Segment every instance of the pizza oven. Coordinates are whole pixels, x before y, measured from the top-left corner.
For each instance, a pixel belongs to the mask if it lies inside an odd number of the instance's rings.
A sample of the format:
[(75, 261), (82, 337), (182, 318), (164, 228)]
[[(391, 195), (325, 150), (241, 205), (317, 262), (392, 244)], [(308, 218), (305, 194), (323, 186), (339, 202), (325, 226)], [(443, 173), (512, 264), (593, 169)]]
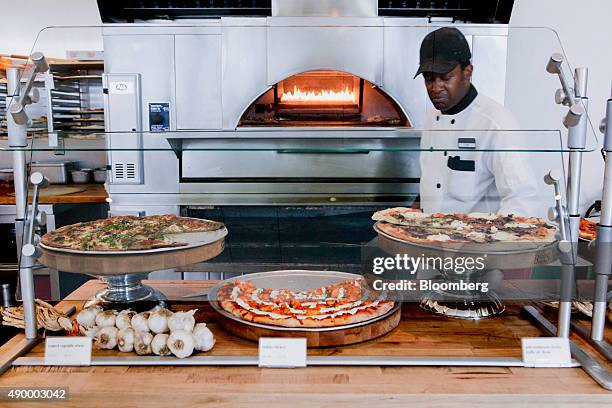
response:
[(408, 128), (412, 126), (406, 115), (398, 104), (378, 86), (353, 74), (335, 70), (312, 70), (289, 77), (275, 84), (252, 103), (241, 118), (238, 127), (267, 127), (276, 126), (299, 127), (307, 126), (320, 127), (354, 126), (363, 127), (397, 127)]

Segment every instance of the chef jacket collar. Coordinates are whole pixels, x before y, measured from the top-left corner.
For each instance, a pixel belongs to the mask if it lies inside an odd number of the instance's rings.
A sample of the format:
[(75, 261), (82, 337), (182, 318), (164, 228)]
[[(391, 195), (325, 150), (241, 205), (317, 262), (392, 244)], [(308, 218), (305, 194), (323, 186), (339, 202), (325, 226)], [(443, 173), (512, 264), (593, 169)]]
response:
[(473, 101), (477, 96), (478, 92), (474, 86), (470, 83), (470, 87), (466, 95), (454, 106), (446, 111), (442, 111), (442, 114), (447, 115), (454, 115), (459, 113), (466, 109)]

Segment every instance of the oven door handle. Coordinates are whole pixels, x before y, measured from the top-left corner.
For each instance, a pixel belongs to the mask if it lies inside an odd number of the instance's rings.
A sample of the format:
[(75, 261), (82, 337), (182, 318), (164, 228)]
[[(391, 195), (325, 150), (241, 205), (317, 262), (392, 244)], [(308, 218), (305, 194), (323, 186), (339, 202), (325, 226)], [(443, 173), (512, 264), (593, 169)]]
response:
[(371, 150), (365, 149), (356, 149), (354, 148), (337, 150), (339, 149), (322, 149), (318, 148), (314, 149), (304, 148), (293, 148), (289, 149), (279, 149), (275, 151), (279, 154), (321, 154), (338, 155), (369, 154)]

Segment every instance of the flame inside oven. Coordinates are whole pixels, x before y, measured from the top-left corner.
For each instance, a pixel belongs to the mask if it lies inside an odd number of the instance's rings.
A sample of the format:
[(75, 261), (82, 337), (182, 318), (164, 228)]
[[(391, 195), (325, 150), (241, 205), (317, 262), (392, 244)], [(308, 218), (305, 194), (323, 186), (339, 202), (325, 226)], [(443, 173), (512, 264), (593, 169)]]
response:
[(279, 101), (285, 103), (289, 102), (312, 103), (357, 103), (356, 96), (354, 92), (350, 90), (347, 85), (344, 89), (339, 91), (324, 89), (317, 91), (313, 90), (309, 91), (304, 91), (294, 84), (293, 91), (284, 92)]
[(319, 126), (323, 127), (358, 126), (411, 127), (410, 121), (396, 102), (380, 88), (371, 82), (349, 73), (333, 70), (313, 70), (294, 75), (278, 82), (256, 100), (244, 113), (238, 126), (278, 126), (282, 127), (293, 126)]

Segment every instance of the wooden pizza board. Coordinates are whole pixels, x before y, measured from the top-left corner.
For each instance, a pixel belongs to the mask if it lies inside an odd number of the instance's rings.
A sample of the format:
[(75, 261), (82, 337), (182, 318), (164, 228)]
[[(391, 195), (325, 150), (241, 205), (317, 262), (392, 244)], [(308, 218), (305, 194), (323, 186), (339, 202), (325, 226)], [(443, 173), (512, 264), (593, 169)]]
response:
[(401, 308), (394, 308), (392, 312), (380, 320), (376, 320), (371, 323), (366, 322), (362, 325), (345, 328), (340, 328), (336, 330), (319, 331), (276, 330), (253, 326), (247, 322), (240, 322), (219, 314), (217, 316), (217, 321), (224, 329), (232, 334), (245, 339), (254, 341), (258, 341), (260, 337), (282, 337), (307, 338), (307, 347), (326, 347), (341, 346), (364, 342), (370, 340), (380, 337), (390, 332), (399, 325), (401, 318)]
[(99, 276), (149, 272), (166, 269), (174, 268), (206, 261), (217, 256), (224, 250), (225, 240), (221, 239), (210, 244), (188, 248), (177, 248), (170, 251), (145, 253), (141, 254), (102, 255), (98, 254), (92, 255), (61, 252), (40, 248), (42, 253), (39, 262), (45, 266), (65, 272), (80, 273)]

